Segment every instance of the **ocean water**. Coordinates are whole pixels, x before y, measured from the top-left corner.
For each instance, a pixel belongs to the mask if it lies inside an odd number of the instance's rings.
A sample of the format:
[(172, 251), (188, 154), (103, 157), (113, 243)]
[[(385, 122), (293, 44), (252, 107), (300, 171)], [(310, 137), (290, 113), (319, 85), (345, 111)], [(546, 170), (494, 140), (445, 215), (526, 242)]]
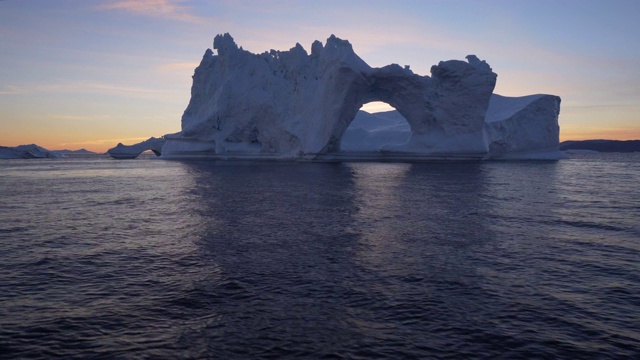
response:
[(640, 358), (640, 154), (575, 155), (572, 159), (553, 162), (382, 163), (187, 162), (151, 160), (114, 161), (103, 157), (38, 160), (0, 160), (0, 358), (129, 359), (184, 358), (240, 359), (281, 358), (346, 359), (504, 358), (586, 358)]

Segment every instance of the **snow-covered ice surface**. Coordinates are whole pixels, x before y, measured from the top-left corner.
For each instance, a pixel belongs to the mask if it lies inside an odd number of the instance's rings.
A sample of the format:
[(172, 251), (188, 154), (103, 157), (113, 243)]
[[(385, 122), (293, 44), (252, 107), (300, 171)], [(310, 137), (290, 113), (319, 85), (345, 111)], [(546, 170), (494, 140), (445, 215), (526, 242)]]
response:
[(21, 159), (44, 158), (57, 158), (64, 157), (64, 155), (60, 153), (54, 152), (34, 144), (27, 145), (22, 145), (14, 147), (8, 147), (0, 146), (0, 159)]
[[(451, 60), (441, 62), (431, 68), (431, 77), (414, 74), (409, 68), (393, 64), (380, 68), (372, 68), (356, 55), (350, 43), (331, 35), (324, 45), (318, 41), (312, 43), (310, 55), (299, 43), (288, 51), (275, 51), (254, 54), (240, 48), (229, 34), (215, 36), (213, 47), (217, 54), (208, 48), (194, 74), (190, 101), (182, 117), (182, 131), (166, 135), (161, 158), (277, 159), (327, 160), (363, 157), (393, 159), (473, 159), (504, 158), (526, 153), (552, 153), (558, 149), (558, 117), (561, 98), (549, 95), (535, 95), (518, 98), (508, 98), (493, 94), (497, 76), (488, 64), (473, 55), (467, 56), (467, 61)], [(398, 110), (393, 116), (403, 118), (401, 123), (379, 114), (358, 113), (361, 106), (372, 101), (383, 101)], [(138, 150), (119, 148), (118, 154), (133, 154)]]

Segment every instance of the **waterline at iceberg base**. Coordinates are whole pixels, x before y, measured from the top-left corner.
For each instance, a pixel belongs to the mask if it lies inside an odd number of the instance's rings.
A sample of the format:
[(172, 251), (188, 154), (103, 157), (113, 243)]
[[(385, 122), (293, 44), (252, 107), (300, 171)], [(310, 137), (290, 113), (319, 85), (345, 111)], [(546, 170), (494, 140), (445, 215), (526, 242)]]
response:
[[(311, 55), (299, 44), (288, 51), (274, 51), (254, 54), (239, 48), (229, 34), (215, 36), (213, 47), (217, 52), (207, 49), (199, 66), (195, 69), (190, 101), (183, 115), (180, 132), (163, 136), (161, 157), (166, 159), (202, 158), (221, 159), (316, 160), (456, 160), (536, 157), (556, 159), (564, 156), (559, 150), (559, 125), (560, 98), (552, 95), (535, 95), (513, 98), (493, 94), (497, 76), (486, 62), (473, 55), (466, 56), (467, 61), (451, 60), (441, 62), (431, 68), (431, 76), (422, 76), (396, 64), (374, 69), (356, 55), (350, 43), (332, 35), (324, 45), (317, 40), (311, 45)], [(404, 127), (396, 126), (389, 130), (406, 133), (404, 142), (387, 142), (382, 128), (359, 129), (359, 134), (350, 133), (350, 125), (363, 105), (373, 101), (381, 101), (393, 106), (404, 121)], [(369, 138), (368, 147), (359, 149), (348, 141), (358, 141)], [(129, 148), (132, 153), (145, 150), (138, 144)], [(119, 154), (128, 148), (120, 145)]]

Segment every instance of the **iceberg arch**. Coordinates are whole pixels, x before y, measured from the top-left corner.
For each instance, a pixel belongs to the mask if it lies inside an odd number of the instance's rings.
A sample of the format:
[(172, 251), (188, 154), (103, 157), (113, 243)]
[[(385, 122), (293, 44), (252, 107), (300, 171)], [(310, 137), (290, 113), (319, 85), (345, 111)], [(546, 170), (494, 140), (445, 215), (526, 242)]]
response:
[(485, 62), (470, 54), (467, 62), (451, 60), (432, 67), (432, 77), (416, 75), (410, 70), (394, 64), (377, 69), (372, 69), (360, 79), (356, 78), (346, 86), (350, 91), (341, 103), (337, 118), (329, 118), (333, 126), (333, 131), (326, 148), (322, 149), (319, 154), (339, 152), (339, 140), (362, 105), (374, 101), (384, 102), (395, 108), (407, 121), (411, 130), (411, 136), (408, 142), (402, 146), (390, 147), (389, 151), (412, 153), (433, 154), (438, 152), (451, 154), (456, 153), (471, 156), (475, 155), (482, 156), (486, 153), (487, 147), (483, 135), (484, 117), (496, 80), (497, 76)]
[(163, 137), (158, 138), (152, 137), (144, 141), (133, 145), (123, 145), (122, 143), (118, 143), (116, 147), (112, 148), (107, 151), (108, 154), (115, 159), (134, 159), (140, 155), (144, 151), (150, 150), (157, 156), (162, 156), (162, 148), (166, 142)]

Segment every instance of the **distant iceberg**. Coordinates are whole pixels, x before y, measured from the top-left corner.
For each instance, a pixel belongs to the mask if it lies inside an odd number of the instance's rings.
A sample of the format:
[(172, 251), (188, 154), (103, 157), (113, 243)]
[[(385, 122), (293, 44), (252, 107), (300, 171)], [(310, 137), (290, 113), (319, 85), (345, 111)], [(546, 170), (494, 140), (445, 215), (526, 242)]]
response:
[(64, 155), (44, 148), (34, 144), (30, 144), (28, 145), (22, 145), (14, 147), (8, 147), (0, 146), (0, 159), (23, 159), (46, 158), (59, 158), (64, 157)]
[[(409, 68), (393, 64), (380, 68), (372, 68), (354, 53), (351, 43), (331, 35), (324, 45), (316, 40), (312, 45), (310, 54), (299, 44), (287, 51), (274, 51), (254, 54), (239, 48), (229, 34), (215, 36), (213, 47), (217, 54), (208, 48), (194, 74), (190, 101), (183, 115), (180, 133), (164, 135), (164, 144), (158, 152), (164, 158), (332, 160), (337, 159), (482, 159), (515, 158), (544, 154), (542, 158), (563, 157), (558, 150), (560, 98), (552, 95), (535, 95), (513, 98), (493, 94), (497, 76), (486, 62), (473, 55), (466, 56), (467, 61), (451, 60), (441, 62), (431, 68), (431, 77), (414, 74)], [(358, 111), (362, 105), (374, 101), (383, 101), (398, 110), (384, 114), (370, 114)], [(108, 151), (112, 154), (132, 155), (141, 149), (149, 149), (149, 143), (145, 142), (126, 148), (122, 145)]]

